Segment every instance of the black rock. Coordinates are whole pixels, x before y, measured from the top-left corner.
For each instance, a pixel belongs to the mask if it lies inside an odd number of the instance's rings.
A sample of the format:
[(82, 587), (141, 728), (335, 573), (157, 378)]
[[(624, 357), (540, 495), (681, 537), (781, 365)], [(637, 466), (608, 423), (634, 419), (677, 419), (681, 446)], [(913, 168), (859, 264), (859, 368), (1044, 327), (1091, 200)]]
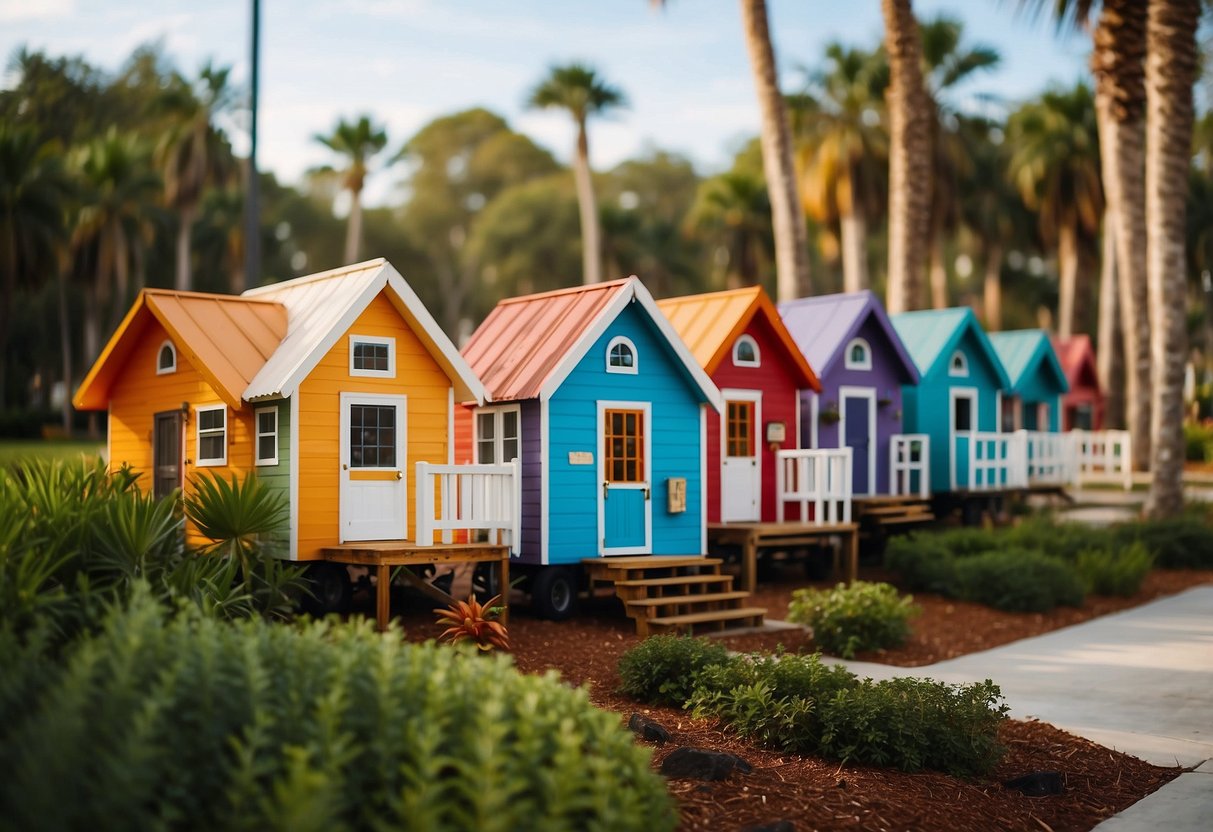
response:
[(1017, 790), (1026, 795), (1036, 797), (1061, 794), (1064, 789), (1062, 776), (1060, 772), (1054, 771), (1040, 771), (1014, 778), (1003, 783), (1005, 788)]
[(629, 718), (628, 727), (637, 735), (646, 740), (655, 742), (662, 745), (670, 739), (669, 731), (662, 725), (650, 719), (634, 712)]
[(721, 780), (726, 778), (735, 770), (747, 775), (753, 770), (746, 761), (735, 755), (703, 749), (687, 747), (681, 747), (672, 752), (662, 763), (660, 771), (665, 776), (671, 778), (689, 778), (705, 780)]
[(759, 826), (748, 827), (742, 832), (794, 832), (795, 828), (792, 822), (788, 820), (780, 820), (772, 823)]

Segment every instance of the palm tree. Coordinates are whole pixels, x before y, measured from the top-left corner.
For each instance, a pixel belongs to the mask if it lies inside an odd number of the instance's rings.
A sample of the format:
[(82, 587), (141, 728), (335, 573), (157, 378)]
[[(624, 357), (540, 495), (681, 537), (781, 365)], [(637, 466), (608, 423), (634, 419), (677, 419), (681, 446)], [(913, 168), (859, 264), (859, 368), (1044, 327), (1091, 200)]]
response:
[(880, 113), (888, 79), (887, 64), (881, 55), (858, 49), (849, 49), (836, 42), (827, 46), (825, 67), (810, 78), (807, 98), (795, 99), (809, 110), (794, 119), (799, 145), (797, 153), (801, 173), (800, 188), (806, 211), (820, 222), (838, 222), (842, 249), (844, 291), (853, 292), (869, 288), (867, 253), (867, 223), (879, 209), (888, 144)]
[(231, 68), (217, 68), (208, 63), (201, 69), (197, 83), (193, 84), (176, 74), (159, 102), (160, 107), (169, 114), (170, 121), (155, 150), (155, 158), (163, 176), (165, 201), (178, 215), (175, 288), (185, 291), (192, 289), (190, 246), (193, 229), (207, 186), (223, 182), (233, 170), (233, 157), (228, 143), (213, 124), (214, 116), (232, 107), (235, 97), (228, 83)]
[(726, 288), (735, 288), (760, 284), (764, 265), (767, 260), (771, 237), (771, 215), (768, 189), (758, 173), (736, 165), (733, 170), (704, 181), (701, 185), (687, 217), (688, 226), (697, 231), (708, 231), (720, 235), (722, 256), (713, 259), (724, 267)]
[(351, 123), (341, 118), (330, 135), (315, 135), (314, 139), (328, 148), (343, 159), (343, 168), (340, 173), (343, 187), (350, 192), (350, 205), (344, 254), (345, 263), (351, 263), (359, 261), (362, 238), (362, 213), (361, 196), (369, 170), (371, 159), (384, 149), (387, 143), (386, 131), (382, 126), (373, 123), (369, 115), (363, 115)]
[(57, 142), (40, 143), (32, 130), (5, 124), (0, 126), (0, 262), (3, 272), (0, 282), (0, 410), (7, 404), (5, 393), (7, 344), (14, 296), (20, 279), (54, 274), (58, 248), (62, 242), (65, 231), (65, 205), (69, 184), (59, 162), (61, 155)]
[(1080, 234), (1092, 239), (1098, 229), (1103, 210), (1103, 198), (1093, 97), (1089, 87), (1080, 83), (1071, 90), (1049, 90), (1039, 99), (1022, 105), (1008, 120), (1008, 139), (1013, 149), (1010, 161), (1010, 175), (1025, 204), (1039, 214), (1040, 232), (1047, 242), (1056, 242), (1059, 276), (1058, 332), (1064, 339), (1073, 333), (1078, 276)]
[(1200, 68), (1196, 36), (1201, 13), (1202, 0), (1151, 0), (1148, 13), (1146, 79), (1147, 100), (1146, 155), (1147, 271), (1151, 328), (1150, 341), (1155, 380), (1151, 419), (1152, 484), (1145, 511), (1153, 517), (1176, 516), (1183, 508), (1182, 478), (1184, 455), (1183, 414), (1183, 387), (1186, 359), (1186, 292), (1185, 219), (1194, 123), (1193, 88)]
[(583, 247), (583, 284), (593, 284), (601, 281), (602, 253), (598, 209), (595, 199), (589, 157), (587, 122), (589, 118), (615, 108), (626, 106), (626, 99), (622, 91), (606, 82), (593, 67), (580, 63), (551, 67), (548, 76), (533, 88), (528, 98), (529, 106), (539, 108), (556, 108), (566, 110), (573, 119), (577, 132), (573, 160), (573, 167), (580, 214)]
[(890, 67), (890, 83), (886, 95), (890, 133), (889, 192), (889, 254), (887, 306), (890, 313), (898, 313), (922, 306), (921, 278), (929, 232), (932, 183), (932, 145), (931, 138), (933, 111), (922, 73), (922, 45), (910, 0), (881, 0), (885, 31), (885, 45)]

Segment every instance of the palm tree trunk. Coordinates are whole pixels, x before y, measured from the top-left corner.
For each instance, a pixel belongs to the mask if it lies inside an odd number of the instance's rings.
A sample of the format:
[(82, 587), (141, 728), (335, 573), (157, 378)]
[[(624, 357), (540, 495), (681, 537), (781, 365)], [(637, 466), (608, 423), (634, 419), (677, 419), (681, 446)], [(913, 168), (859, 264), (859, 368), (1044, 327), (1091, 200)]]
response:
[(61, 261), (57, 278), (57, 314), (60, 332), (59, 336), (60, 344), (62, 377), (65, 393), (61, 407), (62, 425), (65, 435), (70, 437), (72, 429), (72, 415), (71, 392), (73, 385), (73, 371), (71, 333), (68, 300), (68, 279), (66, 267)]
[(930, 250), (930, 267), (929, 265), (931, 301), (932, 308), (941, 309), (948, 307), (947, 277), (943, 235), (937, 233), (931, 241)]
[(765, 0), (741, 0), (744, 37), (751, 64), (761, 116), (761, 141), (764, 173), (768, 187), (774, 234), (778, 301), (788, 301), (812, 292), (809, 267), (807, 232), (803, 210), (798, 193), (793, 157), (790, 127), (785, 102), (779, 86), (773, 47), (771, 41)]
[(886, 50), (889, 56), (890, 82), (886, 95), (890, 126), (889, 197), (889, 259), (887, 301), (888, 311), (893, 314), (921, 307), (922, 302), (922, 272), (928, 240), (931, 198), (931, 137), (933, 110), (923, 81), (921, 47), (918, 28), (909, 0), (882, 0)]
[(1182, 478), (1184, 457), (1183, 414), (1183, 386), (1187, 354), (1186, 333), (1186, 286), (1185, 227), (1194, 113), (1192, 89), (1198, 73), (1196, 34), (1201, 12), (1201, 0), (1152, 0), (1148, 10), (1146, 83), (1147, 99), (1146, 209), (1147, 213), (1147, 273), (1151, 331), (1150, 340), (1155, 382), (1151, 420), (1152, 482), (1145, 510), (1150, 517), (1176, 516), (1183, 508)]
[(130, 283), (129, 274), (130, 268), (128, 242), (121, 226), (115, 226), (113, 248), (115, 275), (115, 296), (110, 307), (110, 316), (106, 336), (116, 330), (126, 312), (126, 308), (129, 302), (129, 293)]
[(983, 306), (986, 329), (990, 331), (1000, 331), (1002, 326), (1002, 303), (1001, 280), (1002, 246), (993, 243), (987, 251), (985, 262), (985, 270), (983, 284)]
[(345, 243), (344, 258), (345, 265), (358, 262), (360, 258), (362, 227), (362, 209), (360, 195), (360, 190), (350, 189), (351, 197), (350, 210), (347, 225), (347, 234)]
[(5, 257), (4, 272), (0, 280), (2, 297), (0, 297), (0, 411), (7, 407), (6, 383), (7, 379), (7, 349), (12, 306), (16, 291), (17, 261), (17, 236), (12, 222), (7, 223), (8, 239), (5, 246)]
[(583, 248), (583, 284), (589, 285), (601, 282), (601, 249), (598, 212), (594, 192), (589, 157), (587, 128), (583, 117), (577, 124), (577, 138), (573, 161), (575, 183), (579, 206)]
[(1059, 286), (1058, 316), (1057, 327), (1059, 336), (1064, 339), (1071, 337), (1074, 329), (1075, 301), (1078, 274), (1077, 219), (1071, 218), (1063, 222), (1059, 230), (1058, 256)]
[(1096, 354), (1099, 383), (1104, 395), (1103, 425), (1108, 428), (1120, 428), (1124, 419), (1124, 356), (1120, 347), (1123, 343), (1118, 296), (1118, 271), (1115, 234), (1116, 218), (1109, 206), (1104, 213), (1099, 300), (1099, 317)]
[(853, 209), (840, 215), (840, 222), (844, 283), (844, 292), (852, 293), (870, 288), (867, 261), (866, 222), (860, 211)]
[(179, 291), (188, 291), (192, 290), (191, 248), (192, 229), (195, 221), (197, 210), (194, 205), (181, 206), (176, 245), (176, 271), (175, 288)]

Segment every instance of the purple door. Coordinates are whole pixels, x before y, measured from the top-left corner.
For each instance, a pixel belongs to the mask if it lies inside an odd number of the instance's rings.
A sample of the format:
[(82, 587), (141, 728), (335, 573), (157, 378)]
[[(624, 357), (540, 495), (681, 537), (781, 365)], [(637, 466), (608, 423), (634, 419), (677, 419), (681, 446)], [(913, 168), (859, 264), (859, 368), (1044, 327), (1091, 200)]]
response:
[(871, 466), (872, 440), (871, 432), (872, 410), (871, 398), (864, 396), (845, 396), (842, 403), (843, 411), (844, 445), (852, 447), (852, 490), (854, 494), (866, 495), (871, 493), (870, 470)]

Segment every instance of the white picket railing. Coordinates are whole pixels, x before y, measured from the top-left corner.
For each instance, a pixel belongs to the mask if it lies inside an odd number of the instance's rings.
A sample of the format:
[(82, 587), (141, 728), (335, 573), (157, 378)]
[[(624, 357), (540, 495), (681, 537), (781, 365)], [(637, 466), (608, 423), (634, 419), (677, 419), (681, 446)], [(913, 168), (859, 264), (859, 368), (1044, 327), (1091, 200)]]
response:
[(890, 438), (890, 460), (889, 464), (890, 488), (889, 492), (891, 496), (914, 495), (924, 499), (930, 496), (930, 438), (928, 434), (893, 434)]
[(1071, 430), (1070, 434), (1075, 447), (1076, 467), (1075, 477), (1079, 480), (1110, 480), (1121, 483), (1126, 491), (1132, 489), (1132, 459), (1130, 435), (1128, 431), (1118, 430), (1089, 431), (1081, 430)]
[(1077, 471), (1075, 442), (1072, 435), (1063, 433), (1032, 431), (1023, 431), (1025, 436), (1027, 475), (1028, 485), (1039, 485), (1062, 486), (1074, 483)]
[(785, 508), (788, 504), (799, 505), (800, 521), (818, 525), (851, 522), (852, 480), (852, 448), (845, 447), (840, 449), (808, 449), (779, 451), (777, 455), (777, 519), (782, 522), (785, 516)]
[(961, 442), (967, 440), (967, 482), (962, 484), (957, 481), (959, 477), (953, 472), (954, 485), (972, 491), (984, 491), (1027, 487), (1027, 457), (1025, 431), (1011, 433), (983, 432), (970, 432), (955, 437), (954, 462), (961, 457)]
[(450, 543), (454, 530), (485, 530), (496, 533), (496, 543), (509, 545), (513, 554), (519, 554), (521, 505), (520, 468), (517, 460), (501, 465), (470, 464), (466, 465), (442, 465), (420, 462), (416, 463), (416, 544), (423, 546), (433, 545), (435, 533), (441, 532), (444, 542)]

